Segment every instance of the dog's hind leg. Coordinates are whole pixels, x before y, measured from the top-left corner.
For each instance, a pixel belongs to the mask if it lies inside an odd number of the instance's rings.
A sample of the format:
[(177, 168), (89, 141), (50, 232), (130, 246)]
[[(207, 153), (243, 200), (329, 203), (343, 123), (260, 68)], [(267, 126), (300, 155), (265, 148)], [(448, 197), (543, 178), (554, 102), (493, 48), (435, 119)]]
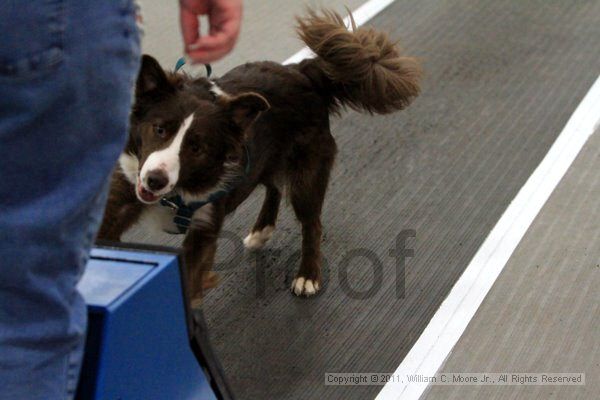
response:
[(317, 160), (307, 160), (307, 164), (300, 168), (290, 177), (290, 199), (296, 215), (302, 226), (302, 255), (300, 268), (292, 283), (291, 290), (298, 296), (304, 295), (309, 296), (313, 295), (321, 288), (321, 254), (320, 247), (322, 236), (321, 211), (335, 154), (335, 144), (329, 132), (322, 143)]
[(249, 249), (253, 250), (262, 248), (271, 237), (274, 230), (281, 199), (281, 191), (273, 184), (268, 184), (266, 187), (266, 192), (264, 201), (257, 220), (248, 236), (244, 240), (244, 246)]

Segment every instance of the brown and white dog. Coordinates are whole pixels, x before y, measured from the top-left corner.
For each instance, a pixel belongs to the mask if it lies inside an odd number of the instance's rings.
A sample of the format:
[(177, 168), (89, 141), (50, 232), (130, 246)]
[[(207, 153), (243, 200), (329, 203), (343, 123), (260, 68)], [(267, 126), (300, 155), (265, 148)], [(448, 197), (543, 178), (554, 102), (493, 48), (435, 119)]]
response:
[(286, 66), (271, 62), (255, 62), (236, 67), (219, 79), (192, 78), (184, 74), (165, 72), (151, 56), (144, 56), (136, 86), (135, 101), (131, 116), (129, 140), (113, 176), (108, 203), (99, 235), (100, 239), (119, 240), (124, 231), (140, 220), (153, 221), (158, 228), (173, 233), (186, 232), (183, 246), (191, 299), (200, 299), (203, 291), (216, 283), (215, 275), (211, 272), (218, 236), (224, 220), (259, 184), (266, 188), (266, 196), (257, 220), (244, 242), (247, 248), (258, 249), (268, 241), (273, 233), (284, 187), (302, 228), (302, 257), (299, 270), (292, 284), (292, 291), (297, 295), (313, 296), (321, 287), (321, 259), (320, 246), (322, 231), (320, 216), (330, 173), (336, 153), (336, 144), (330, 132), (329, 117), (344, 106), (373, 113), (385, 114), (405, 108), (419, 93), (420, 68), (416, 59), (403, 56), (386, 35), (369, 28), (346, 28), (341, 17), (329, 10), (318, 14), (309, 10), (308, 15), (298, 19), (298, 35), (315, 53), (317, 57)]

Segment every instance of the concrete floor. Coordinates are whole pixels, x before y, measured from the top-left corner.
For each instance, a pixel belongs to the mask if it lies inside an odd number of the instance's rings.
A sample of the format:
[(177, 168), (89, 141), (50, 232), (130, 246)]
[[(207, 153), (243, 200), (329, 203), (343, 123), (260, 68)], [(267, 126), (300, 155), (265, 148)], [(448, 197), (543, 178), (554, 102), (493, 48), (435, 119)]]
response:
[[(332, 120), (332, 128), (340, 150), (323, 213), (325, 237), (322, 249), (330, 265), (325, 269), (326, 286), (321, 295), (309, 300), (294, 298), (287, 289), (297, 263), (295, 255), (300, 248), (300, 230), (288, 207), (283, 208), (272, 243), (256, 257), (247, 253), (233, 262), (234, 250), (255, 220), (263, 193), (252, 195), (227, 222), (226, 231), (238, 238), (233, 243), (223, 239), (219, 255), (222, 284), (206, 297), (205, 310), (211, 338), (238, 399), (374, 398), (380, 386), (324, 386), (324, 372), (393, 372), (516, 193), (536, 167), (600, 71), (600, 3), (589, 1), (488, 1), (458, 0), (454, 2), (399, 0), (369, 23), (401, 39), (405, 50), (423, 59), (426, 75), (423, 94), (408, 111), (385, 117), (372, 117), (350, 112)], [(215, 65), (215, 75), (222, 75), (228, 67), (250, 60), (268, 59), (282, 61), (302, 47), (293, 35), (292, 15), (302, 9), (302, 2), (286, 1), (246, 1), (246, 22), (239, 45), (230, 57)], [(144, 1), (147, 36), (143, 47), (170, 68), (181, 54), (175, 6), (157, 1)], [(344, 261), (350, 250), (367, 249), (379, 262), (384, 278), (367, 299), (351, 298), (340, 284), (339, 270), (346, 270), (349, 284), (357, 291), (371, 288), (373, 268), (362, 260)], [(390, 255), (398, 234), (405, 230), (416, 230), (416, 238), (407, 241), (415, 255), (407, 261), (404, 299), (396, 295), (396, 262)], [(173, 245), (180, 243), (179, 236), (151, 235), (135, 229), (126, 236), (128, 240)], [(359, 1), (344, 2), (354, 9)], [(341, 9), (342, 2), (328, 2)]]

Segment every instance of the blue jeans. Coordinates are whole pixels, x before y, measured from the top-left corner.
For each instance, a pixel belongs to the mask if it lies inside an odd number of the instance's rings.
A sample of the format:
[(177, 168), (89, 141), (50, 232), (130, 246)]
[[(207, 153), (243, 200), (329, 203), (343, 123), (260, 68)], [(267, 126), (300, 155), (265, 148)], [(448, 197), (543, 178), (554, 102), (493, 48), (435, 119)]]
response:
[(125, 142), (133, 87), (139, 63), (140, 50), (132, 0), (7, 0), (0, 6), (0, 32), (4, 33), (0, 47), (0, 399), (20, 400), (72, 398), (77, 383), (86, 329), (86, 307), (75, 286), (83, 272), (104, 208), (108, 177)]

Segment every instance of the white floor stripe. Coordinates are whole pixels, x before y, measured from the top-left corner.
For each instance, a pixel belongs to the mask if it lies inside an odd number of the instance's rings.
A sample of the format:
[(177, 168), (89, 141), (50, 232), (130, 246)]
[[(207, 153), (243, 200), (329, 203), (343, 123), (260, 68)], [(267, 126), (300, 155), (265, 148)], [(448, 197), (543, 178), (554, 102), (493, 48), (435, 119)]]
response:
[(600, 125), (600, 76), (580, 104), (542, 161), (510, 204), (435, 314), (428, 325), (395, 372), (395, 376), (405, 381), (386, 384), (375, 400), (418, 400), (427, 387), (427, 383), (407, 383), (406, 376), (413, 375), (433, 376), (439, 369), (459, 339), (495, 281), (536, 216), (564, 175), (589, 137)]
[[(357, 26), (361, 26), (395, 1), (396, 0), (370, 0), (362, 5), (354, 11), (352, 13)], [(289, 64), (298, 63), (304, 59), (311, 58), (315, 55), (308, 47), (305, 47), (282, 63), (285, 64)], [(350, 20), (347, 16), (344, 20), (346, 26), (350, 26)]]

